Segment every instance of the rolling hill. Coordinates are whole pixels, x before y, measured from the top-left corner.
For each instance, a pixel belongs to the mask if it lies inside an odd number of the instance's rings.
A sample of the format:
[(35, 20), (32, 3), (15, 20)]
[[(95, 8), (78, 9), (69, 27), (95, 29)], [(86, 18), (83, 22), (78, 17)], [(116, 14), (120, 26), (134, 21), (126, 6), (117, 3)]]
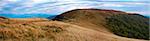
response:
[(119, 36), (121, 36), (131, 38), (144, 39), (149, 40), (149, 18), (141, 15), (140, 14), (130, 13), (125, 12), (121, 11), (112, 10), (98, 9), (75, 9), (77, 10), (73, 10), (62, 14), (55, 17), (53, 20), (62, 21), (64, 22), (73, 24), (85, 27), (86, 28), (95, 30), (105, 33), (111, 34), (113, 33)]

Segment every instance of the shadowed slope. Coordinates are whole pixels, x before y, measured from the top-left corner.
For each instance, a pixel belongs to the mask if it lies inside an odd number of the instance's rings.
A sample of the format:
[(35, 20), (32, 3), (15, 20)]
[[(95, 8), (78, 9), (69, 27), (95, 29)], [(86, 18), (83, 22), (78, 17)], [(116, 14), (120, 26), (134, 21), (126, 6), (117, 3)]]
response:
[(149, 19), (143, 16), (136, 14), (118, 14), (120, 15), (115, 15), (111, 16), (108, 18), (107, 19), (107, 25), (109, 26), (108, 29), (110, 29), (113, 33), (118, 35), (121, 36), (132, 38), (142, 39), (149, 40)]

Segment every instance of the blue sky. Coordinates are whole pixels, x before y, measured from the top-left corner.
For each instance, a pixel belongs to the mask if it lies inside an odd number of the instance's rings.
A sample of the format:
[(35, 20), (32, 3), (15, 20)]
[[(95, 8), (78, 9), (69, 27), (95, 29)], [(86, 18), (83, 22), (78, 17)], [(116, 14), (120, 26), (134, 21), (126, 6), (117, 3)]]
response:
[(119, 10), (132, 13), (138, 13), (146, 16), (150, 16), (150, 9), (148, 8), (150, 5), (149, 6), (150, 2), (149, 4), (150, 1), (146, 0), (106, 0), (108, 1), (104, 0), (0, 0), (0, 16), (3, 16), (5, 14), (18, 14), (16, 15), (22, 14), (20, 15), (25, 14), (34, 14), (38, 13), (39, 15), (39, 13), (43, 14), (56, 15), (60, 14), (67, 11), (74, 9), (85, 8), (93, 8), (104, 9), (108, 9)]

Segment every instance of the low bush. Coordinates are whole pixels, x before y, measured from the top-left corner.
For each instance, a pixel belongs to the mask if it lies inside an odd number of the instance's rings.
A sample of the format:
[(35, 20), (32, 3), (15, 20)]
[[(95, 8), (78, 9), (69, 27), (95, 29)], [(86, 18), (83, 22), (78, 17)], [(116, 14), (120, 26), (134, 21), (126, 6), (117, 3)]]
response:
[(114, 15), (110, 17), (108, 17), (106, 18), (107, 22), (108, 28), (109, 29), (115, 34), (120, 36), (132, 38), (141, 39), (149, 40), (149, 23), (148, 18), (145, 17), (137, 14), (133, 15), (135, 14), (131, 15), (130, 13), (130, 15), (126, 14), (121, 14), (119, 15)]

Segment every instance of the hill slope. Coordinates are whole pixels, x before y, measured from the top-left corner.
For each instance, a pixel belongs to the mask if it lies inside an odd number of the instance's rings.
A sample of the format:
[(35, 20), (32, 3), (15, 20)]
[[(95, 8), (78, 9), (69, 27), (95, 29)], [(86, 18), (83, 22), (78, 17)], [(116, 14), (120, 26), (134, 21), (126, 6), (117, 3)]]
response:
[[(148, 40), (146, 39), (149, 39), (149, 34), (148, 36), (149, 30), (149, 26), (148, 19), (150, 18), (147, 18), (141, 15), (132, 13), (128, 13), (121, 11), (112, 10), (96, 9), (77, 9), (75, 10), (69, 11), (60, 15), (56, 16), (53, 20), (62, 21), (64, 22), (73, 24), (81, 26), (85, 28), (96, 30), (103, 33), (108, 34), (112, 34), (113, 36), (113, 33), (119, 35), (119, 36), (123, 36), (133, 38), (144, 39)], [(121, 30), (122, 29), (126, 29), (125, 31)], [(119, 20), (123, 21), (122, 22), (118, 21)], [(116, 24), (119, 22), (120, 22), (120, 24)], [(123, 25), (119, 27), (118, 25)], [(112, 23), (112, 22), (116, 22), (117, 23)], [(119, 30), (116, 30), (116, 29), (120, 29)], [(133, 20), (134, 22), (131, 21)], [(129, 25), (124, 25), (127, 24)], [(116, 20), (117, 18), (118, 20)], [(114, 28), (115, 30), (114, 32)], [(120, 17), (117, 17), (118, 16)], [(116, 18), (113, 18), (114, 17)], [(127, 23), (124, 23), (125, 22)], [(110, 24), (111, 23), (113, 24)], [(118, 32), (119, 31), (121, 32)]]
[(106, 27), (106, 19), (104, 18), (111, 16), (111, 15), (122, 14), (127, 14), (127, 13), (120, 11), (110, 10), (96, 9), (77, 9), (75, 10), (69, 11), (60, 15), (56, 16), (53, 20), (63, 21), (69, 23), (67, 22), (71, 23), (82, 26), (87, 28), (92, 29), (103, 32), (111, 34), (110, 33), (106, 28), (105, 25)]
[[(32, 21), (32, 19), (2, 19), (4, 20), (8, 20), (8, 21), (2, 22), (2, 20), (1, 18), (0, 21), (1, 19), (0, 24), (0, 41), (142, 41), (144, 40), (131, 39), (120, 37), (119, 37), (115, 35), (103, 33), (92, 29), (90, 29), (76, 25), (71, 24), (57, 21), (51, 21), (43, 19), (34, 19), (34, 17)], [(16, 20), (14, 21), (10, 21), (11, 20)]]

